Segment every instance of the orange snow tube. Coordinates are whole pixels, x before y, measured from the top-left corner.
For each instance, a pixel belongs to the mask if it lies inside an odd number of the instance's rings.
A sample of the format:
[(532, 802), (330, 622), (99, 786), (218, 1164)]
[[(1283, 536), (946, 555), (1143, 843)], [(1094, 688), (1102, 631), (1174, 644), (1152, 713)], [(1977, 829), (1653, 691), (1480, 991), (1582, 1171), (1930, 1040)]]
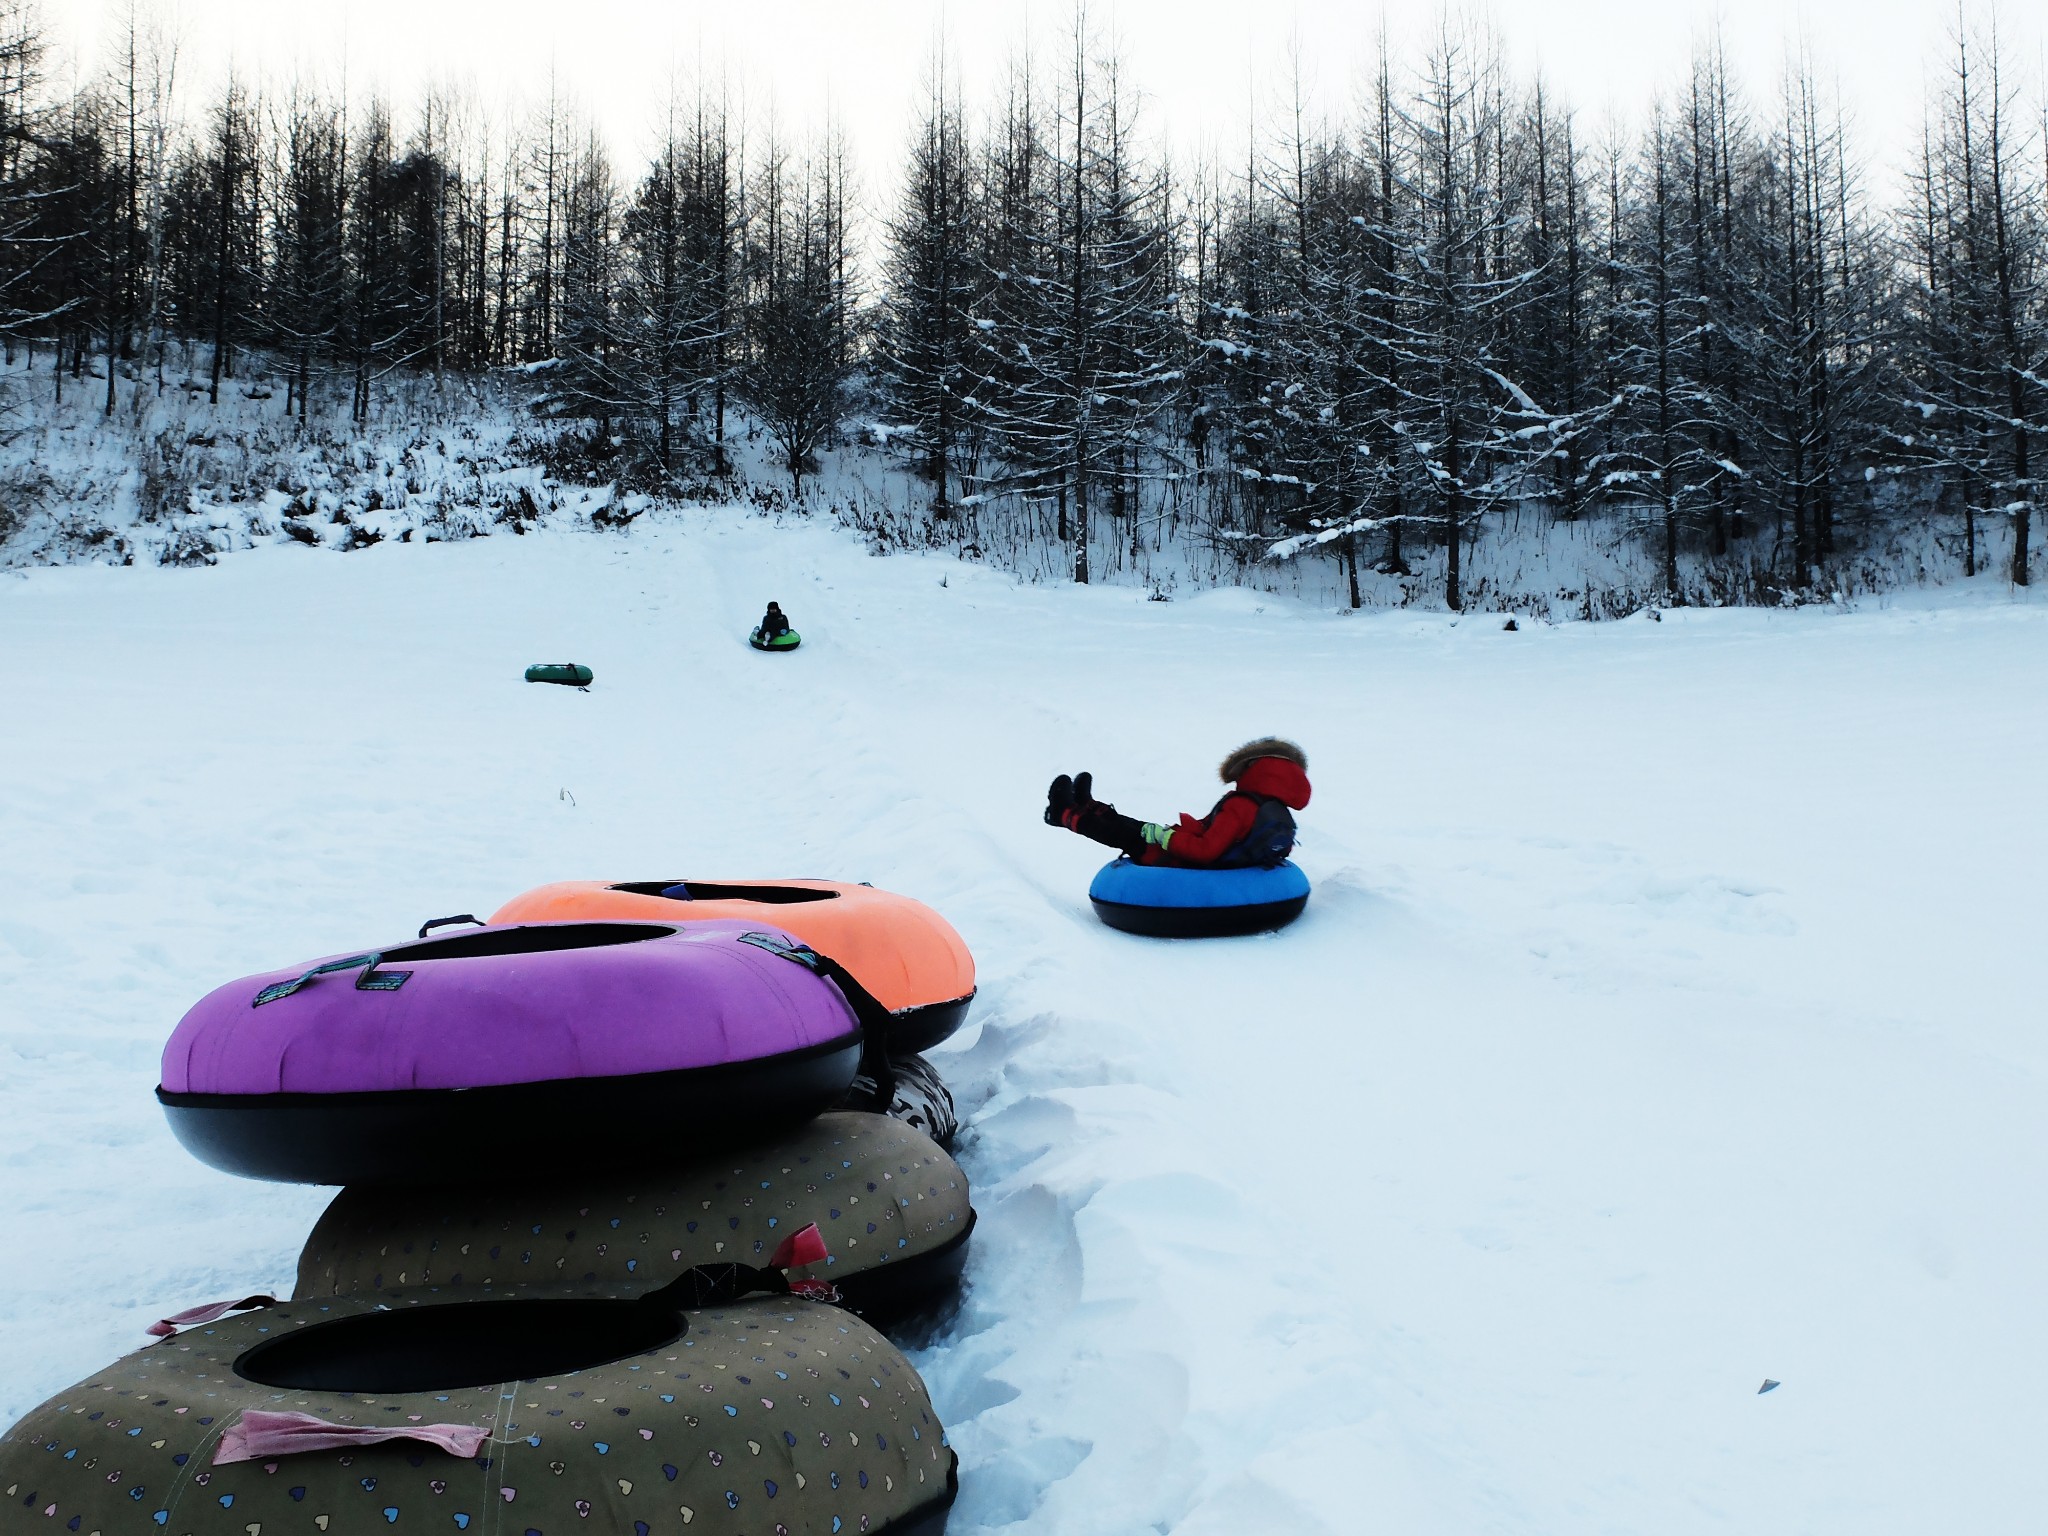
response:
[(490, 918), (491, 925), (538, 922), (743, 920), (763, 923), (793, 935), (842, 965), (891, 1013), (894, 1023), (885, 1045), (895, 1055), (921, 1051), (951, 1036), (964, 1021), (975, 992), (974, 962), (961, 937), (938, 913), (916, 900), (864, 885), (815, 880), (719, 882), (680, 879), (614, 883), (569, 880), (541, 886), (512, 899)]

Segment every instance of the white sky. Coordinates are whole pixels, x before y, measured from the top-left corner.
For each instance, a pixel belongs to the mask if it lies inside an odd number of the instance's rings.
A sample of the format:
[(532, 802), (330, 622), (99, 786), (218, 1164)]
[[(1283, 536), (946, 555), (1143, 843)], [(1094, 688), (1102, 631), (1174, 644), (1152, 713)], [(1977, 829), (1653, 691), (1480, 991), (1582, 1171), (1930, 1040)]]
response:
[[(645, 153), (673, 69), (689, 74), (700, 60), (744, 83), (750, 108), (772, 101), (785, 126), (814, 127), (829, 99), (850, 137), (873, 211), (886, 201), (933, 40), (942, 28), (971, 100), (993, 96), (1005, 56), (1028, 34), (1049, 57), (1072, 13), (1067, 0), (836, 0), (755, 0), (753, 5), (674, 0), (158, 0), (182, 39), (181, 86), (203, 91), (233, 67), (252, 76), (283, 78), (297, 69), (333, 84), (346, 61), (351, 88), (382, 86), (404, 122), (417, 89), (435, 79), (469, 85), (487, 106), (543, 96), (551, 63), (566, 94), (599, 121), (630, 179)], [(1877, 192), (1889, 190), (1916, 144), (1926, 86), (1945, 60), (1953, 0), (1598, 0), (1517, 0), (1473, 12), (1491, 22), (1518, 73), (1538, 70), (1594, 130), (1613, 117), (1635, 122), (1655, 93), (1679, 87), (1694, 45), (1718, 27), (1739, 81), (1756, 103), (1771, 100), (1789, 54), (1805, 43), (1825, 84), (1838, 87)], [(1090, 21), (1121, 39), (1151, 127), (1181, 154), (1204, 145), (1239, 166), (1254, 101), (1270, 117), (1286, 77), (1291, 37), (1319, 103), (1339, 110), (1358, 97), (1383, 11), (1369, 0), (1094, 0)], [(89, 68), (107, 56), (128, 0), (43, 0), (67, 68)], [(2000, 22), (2031, 121), (2038, 124), (2044, 27), (2039, 8), (2012, 4)], [(1426, 34), (1439, 11), (1434, 0), (1395, 2), (1384, 9), (1397, 50)]]

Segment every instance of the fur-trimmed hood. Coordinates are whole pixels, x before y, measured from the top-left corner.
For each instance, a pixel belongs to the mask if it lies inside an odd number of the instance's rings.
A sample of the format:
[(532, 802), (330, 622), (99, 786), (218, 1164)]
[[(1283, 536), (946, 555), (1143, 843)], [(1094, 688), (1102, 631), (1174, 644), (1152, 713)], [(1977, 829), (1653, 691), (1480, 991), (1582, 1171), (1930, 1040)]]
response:
[(1298, 745), (1278, 737), (1267, 737), (1248, 742), (1234, 751), (1225, 758), (1219, 768), (1219, 778), (1226, 783), (1236, 783), (1252, 763), (1263, 758), (1276, 758), (1292, 763), (1295, 767), (1305, 771), (1307, 766), (1306, 755)]
[(1306, 756), (1296, 744), (1276, 738), (1266, 738), (1243, 745), (1224, 760), (1220, 770), (1223, 779), (1245, 792), (1275, 798), (1295, 810), (1304, 810), (1310, 798), (1311, 787), (1305, 771)]

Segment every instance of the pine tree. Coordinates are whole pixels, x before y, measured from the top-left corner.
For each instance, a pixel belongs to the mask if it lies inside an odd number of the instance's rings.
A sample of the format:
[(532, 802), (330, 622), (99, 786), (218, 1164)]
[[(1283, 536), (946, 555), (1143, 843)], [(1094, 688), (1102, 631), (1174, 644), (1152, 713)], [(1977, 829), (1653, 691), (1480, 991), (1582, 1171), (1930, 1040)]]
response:
[(41, 221), (42, 170), (38, 148), (51, 114), (42, 97), (45, 44), (33, 9), (23, 0), (0, 0), (0, 332), (4, 332), (7, 362), (13, 362), (16, 340), (37, 335), (58, 318), (58, 306), (69, 307), (68, 301), (54, 299), (48, 269), (63, 247), (49, 239)]
[(1681, 601), (1678, 556), (1681, 526), (1720, 471), (1704, 444), (1715, 404), (1691, 372), (1700, 333), (1709, 326), (1697, 288), (1687, 280), (1698, 269), (1697, 226), (1687, 215), (1681, 141), (1661, 108), (1654, 116), (1636, 181), (1641, 190), (1618, 249), (1619, 303), (1610, 316), (1621, 388), (1611, 428), (1612, 443), (1597, 465), (1610, 496), (1624, 493), (1651, 513), (1656, 531), (1665, 601)]
[[(1004, 177), (1020, 177), (1018, 202), (1005, 209), (1001, 261), (976, 324), (985, 361), (976, 393), (1002, 440), (1002, 488), (1033, 500), (1054, 499), (1060, 510), (1059, 531), (1077, 583), (1091, 579), (1091, 495), (1104, 485), (1127, 506), (1136, 453), (1183, 374), (1166, 341), (1174, 299), (1172, 242), (1164, 186), (1132, 154), (1131, 103), (1113, 67), (1101, 71), (1091, 59), (1085, 13), (1078, 12), (1051, 144), (1036, 141), (1034, 110), (1013, 111)], [(1042, 168), (1050, 186), (1032, 180)]]
[(618, 200), (607, 155), (592, 130), (587, 130), (583, 141), (569, 161), (561, 199), (559, 308), (556, 345), (558, 361), (551, 398), (554, 410), (598, 422), (600, 451), (607, 454), (613, 421), (621, 416), (636, 416), (644, 404), (644, 370), (647, 359), (640, 335), (623, 327), (619, 291), (621, 279), (617, 232)]
[(891, 445), (909, 457), (933, 488), (932, 515), (943, 520), (953, 513), (949, 487), (957, 467), (964, 424), (961, 400), (968, 374), (973, 312), (983, 292), (973, 246), (976, 194), (962, 111), (941, 53), (933, 58), (924, 110), (916, 127), (898, 214), (887, 230), (888, 252), (877, 363), (892, 420)]
[(1407, 119), (1412, 139), (1413, 225), (1389, 235), (1403, 240), (1409, 257), (1394, 274), (1399, 306), (1389, 347), (1395, 399), (1393, 429), (1435, 498), (1446, 557), (1444, 600), (1453, 611), (1463, 606), (1462, 549), (1478, 518), (1535, 494), (1533, 475), (1545, 455), (1543, 444), (1552, 419), (1502, 367), (1508, 364), (1506, 339), (1512, 318), (1528, 299), (1535, 273), (1504, 258), (1518, 217), (1497, 161), (1505, 111), (1494, 67), (1475, 64), (1471, 47), (1446, 26), (1432, 51), (1419, 98)]
[(42, 252), (39, 269), (42, 304), (56, 341), (52, 377), (55, 400), (62, 402), (66, 373), (76, 382), (84, 377), (91, 343), (118, 322), (118, 178), (110, 151), (107, 103), (89, 92), (75, 94), (38, 139), (32, 193), (34, 210), (27, 237)]
[(1539, 81), (1532, 93), (1521, 124), (1531, 184), (1522, 259), (1532, 275), (1529, 297), (1509, 342), (1509, 355), (1533, 396), (1553, 413), (1546, 462), (1550, 502), (1559, 519), (1574, 523), (1585, 511), (1589, 465), (1601, 455), (1615, 401), (1601, 389), (1594, 339), (1595, 295), (1592, 276), (1599, 257), (1592, 247), (1591, 192), (1572, 114), (1556, 109)]
[(309, 417), (311, 389), (316, 370), (333, 363), (350, 289), (346, 240), (348, 164), (339, 111), (330, 103), (295, 88), (288, 103), (285, 125), (285, 165), (275, 224), (276, 256), (270, 312), (274, 342), (289, 361), (287, 412), (295, 410), (302, 422)]
[(1914, 461), (1932, 471), (1944, 492), (1960, 500), (1965, 512), (1965, 571), (1976, 570), (1976, 520), (1980, 515), (2005, 516), (2013, 530), (2008, 573), (2017, 586), (2029, 583), (2031, 517), (2040, 493), (2035, 440), (2048, 425), (2048, 233), (2043, 226), (2042, 183), (2032, 175), (1994, 33), (1983, 58), (1973, 55), (1970, 35), (1958, 32), (1951, 78), (1940, 102), (1938, 123), (1928, 136), (1918, 180), (1918, 208), (1905, 242), (1914, 255), (1907, 292), (1908, 350), (1901, 366), (1901, 396), (1906, 415), (1894, 439)]
[(1745, 198), (1743, 272), (1724, 331), (1741, 355), (1739, 413), (1759, 501), (1774, 512), (1791, 586), (1804, 589), (1835, 546), (1837, 511), (1853, 473), (1874, 377), (1874, 336), (1883, 288), (1873, 245), (1852, 196), (1842, 129), (1823, 126), (1810, 67), (1787, 78), (1782, 117), (1759, 157)]
[(690, 345), (701, 319), (698, 275), (687, 259), (684, 227), (686, 187), (684, 149), (675, 136), (672, 111), (670, 136), (640, 185), (622, 219), (622, 327), (635, 353), (641, 414), (653, 424), (658, 462), (665, 473), (673, 468), (678, 417), (688, 391)]
[(747, 304), (747, 351), (737, 379), (742, 397), (781, 448), (794, 493), (801, 494), (802, 478), (845, 414), (854, 359), (848, 348), (850, 295), (843, 260), (843, 204), (835, 194), (834, 177), (826, 166), (800, 167), (794, 175), (771, 142), (759, 195), (759, 241), (750, 253), (752, 291)]

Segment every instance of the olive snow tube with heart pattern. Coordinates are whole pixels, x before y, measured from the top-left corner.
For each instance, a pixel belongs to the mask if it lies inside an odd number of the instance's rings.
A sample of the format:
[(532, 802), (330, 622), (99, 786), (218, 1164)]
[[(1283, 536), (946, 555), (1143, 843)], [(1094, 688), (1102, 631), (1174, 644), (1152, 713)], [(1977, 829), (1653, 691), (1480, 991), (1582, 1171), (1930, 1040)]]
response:
[(532, 924), (439, 936), (248, 978), (218, 989), (189, 1010), (165, 1047), (159, 1096), (179, 1140), (209, 1165), (250, 1177), (314, 1183), (457, 1181), (503, 1175), (509, 1159), (560, 1166), (612, 1165), (725, 1145), (800, 1123), (844, 1098), (860, 1061), (864, 1030), (830, 963), (782, 931), (726, 920), (702, 924), (612, 923)]
[(654, 1286), (695, 1265), (731, 1261), (760, 1265), (789, 1234), (815, 1222), (830, 1253), (826, 1261), (790, 1271), (792, 1277), (831, 1282), (848, 1307), (873, 1320), (892, 1321), (943, 1299), (957, 1286), (974, 1220), (967, 1178), (956, 1163), (925, 1135), (900, 1121), (873, 1114), (835, 1111), (768, 1143), (665, 1167), (448, 1186), (352, 1186), (338, 1193), (314, 1227), (299, 1259), (295, 1297), (309, 1299), (415, 1287), (490, 1288), (557, 1282)]
[(1142, 864), (1122, 856), (1100, 869), (1090, 885), (1090, 899), (1102, 922), (1114, 928), (1143, 935), (1176, 938), (1233, 936), (1273, 930), (1289, 924), (1303, 912), (1311, 891), (1307, 876), (1290, 861), (1274, 867), (1216, 868)]
[(787, 1296), (729, 1301), (689, 1311), (653, 1305), (654, 1297), (560, 1291), (498, 1301), (391, 1295), (278, 1305), (194, 1328), (127, 1356), (36, 1409), (0, 1438), (0, 1488), (9, 1489), (0, 1528), (93, 1536), (457, 1536), (461, 1535), (638, 1536), (689, 1529), (690, 1536), (749, 1536), (776, 1530), (937, 1536), (957, 1486), (956, 1462), (916, 1371), (896, 1348), (847, 1311)]
[(926, 1050), (952, 1035), (963, 1024), (977, 987), (974, 960), (961, 936), (936, 910), (911, 898), (867, 885), (808, 879), (716, 880), (678, 879), (627, 882), (567, 881), (541, 886), (514, 897), (490, 917), (491, 924), (575, 921), (651, 921), (682, 924), (718, 919), (742, 919), (786, 931), (844, 966), (890, 1015), (879, 1031), (881, 1044), (895, 1056)]

